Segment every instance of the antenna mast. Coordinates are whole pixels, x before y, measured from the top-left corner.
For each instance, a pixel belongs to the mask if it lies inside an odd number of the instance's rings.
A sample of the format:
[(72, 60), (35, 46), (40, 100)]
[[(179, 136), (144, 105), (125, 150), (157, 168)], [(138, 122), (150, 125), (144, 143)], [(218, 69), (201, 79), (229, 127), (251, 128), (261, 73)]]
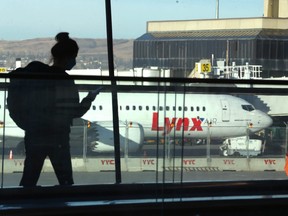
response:
[(219, 19), (219, 0), (216, 0), (216, 19)]

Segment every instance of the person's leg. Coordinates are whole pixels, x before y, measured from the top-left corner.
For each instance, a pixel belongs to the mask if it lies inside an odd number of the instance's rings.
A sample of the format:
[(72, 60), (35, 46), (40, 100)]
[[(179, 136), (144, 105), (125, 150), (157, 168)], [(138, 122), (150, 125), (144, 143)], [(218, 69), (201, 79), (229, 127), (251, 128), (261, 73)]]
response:
[(69, 145), (58, 145), (57, 147), (53, 148), (49, 154), (49, 157), (53, 167), (59, 183), (61, 185), (70, 185), (74, 184), (73, 178), (72, 165), (71, 160), (70, 149)]
[(29, 187), (36, 186), (38, 179), (39, 179), (43, 164), (47, 154), (43, 148), (38, 146), (28, 146), (30, 147), (26, 147), (26, 157), (24, 162), (24, 166), (22, 178), (20, 182), (20, 186), (27, 187)]

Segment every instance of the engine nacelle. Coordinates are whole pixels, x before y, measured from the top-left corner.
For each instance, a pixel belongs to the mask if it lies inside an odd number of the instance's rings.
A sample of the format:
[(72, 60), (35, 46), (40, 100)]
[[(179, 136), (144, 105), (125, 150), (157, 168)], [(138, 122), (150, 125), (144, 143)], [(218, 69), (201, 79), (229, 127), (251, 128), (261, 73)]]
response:
[[(107, 152), (114, 152), (114, 139), (113, 126), (113, 122), (108, 121), (106, 122), (90, 122), (87, 131), (87, 139), (88, 147), (90, 147), (91, 151), (100, 153)], [(124, 122), (120, 121), (119, 124), (120, 147), (120, 151), (130, 153), (139, 151), (142, 147), (144, 142), (144, 132), (143, 127), (139, 124), (135, 122)]]

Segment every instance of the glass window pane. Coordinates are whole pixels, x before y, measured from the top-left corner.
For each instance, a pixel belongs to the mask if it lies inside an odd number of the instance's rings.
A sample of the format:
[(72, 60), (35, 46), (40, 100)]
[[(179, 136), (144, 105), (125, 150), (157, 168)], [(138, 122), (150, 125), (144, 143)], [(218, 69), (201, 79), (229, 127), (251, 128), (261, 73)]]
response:
[[(119, 145), (120, 149), (122, 183), (200, 181), (253, 179), (257, 175), (268, 179), (283, 178), (283, 159), (287, 151), (286, 126), (287, 119), (285, 109), (278, 104), (285, 104), (286, 98), (275, 86), (262, 86), (261, 92), (244, 85), (240, 86), (233, 80), (267, 77), (275, 75), (284, 75), (288, 64), (285, 55), (287, 48), (285, 37), (287, 33), (281, 30), (273, 32), (260, 28), (250, 30), (237, 25), (226, 25), (234, 28), (216, 29), (219, 23), (231, 20), (214, 19), (215, 10), (209, 2), (181, 1), (151, 1), (111, 0), (112, 8), (114, 76), (130, 77), (126, 80), (117, 81), (118, 86), (111, 86), (111, 81), (91, 78), (84, 80), (80, 78), (75, 80), (81, 99), (90, 91), (100, 86), (108, 87), (99, 94), (88, 112), (80, 118), (75, 118), (70, 135), (71, 153), (75, 184), (115, 183), (115, 146)], [(0, 24), (4, 41), (11, 40), (8, 44), (1, 45), (0, 54), (0, 71), (6, 71), (19, 66), (25, 66), (34, 59), (48, 64), (51, 60), (50, 49), (55, 42), (54, 37), (59, 30), (69, 32), (79, 45), (76, 67), (67, 72), (72, 75), (92, 75), (105, 76), (109, 75), (106, 33), (105, 1), (77, 1), (63, 0), (60, 4), (69, 4), (69, 12), (63, 20), (63, 11), (54, 7), (53, 1), (45, 1), (41, 4), (31, 4), (32, 0), (24, 1), (16, 0), (5, 5), (5, 10), (17, 12), (21, 7), (21, 19), (5, 15)], [(2, 139), (3, 170), (4, 176), (2, 182), (4, 186), (17, 186), (21, 178), (24, 161), (24, 133), (9, 118), (9, 114), (6, 108), (5, 88), (7, 80), (3, 80), (1, 88), (0, 122)], [(50, 162), (46, 160), (39, 181), (40, 185), (56, 185), (57, 181)], [(239, 10), (235, 11), (232, 1), (225, 5), (234, 18), (239, 13), (252, 11), (262, 17), (263, 8), (240, 3)], [(116, 89), (119, 109), (114, 107), (119, 112), (119, 141), (114, 136), (114, 117), (111, 91)], [(189, 82), (164, 81), (158, 78), (186, 78)], [(264, 175), (263, 170), (276, 170), (275, 175)], [(206, 82), (202, 78), (214, 78), (216, 83)], [(228, 85), (221, 83), (223, 78), (232, 80)], [(28, 7), (31, 14), (23, 14)], [(245, 174), (240, 176), (238, 172), (244, 170)], [(226, 11), (222, 18), (229, 17)], [(153, 81), (142, 78), (157, 78)], [(55, 133), (48, 134), (50, 139)], [(236, 21), (243, 24), (237, 17)], [(20, 64), (16, 59), (22, 59)], [(201, 77), (201, 82), (195, 84)], [(223, 172), (228, 170), (236, 172)]]

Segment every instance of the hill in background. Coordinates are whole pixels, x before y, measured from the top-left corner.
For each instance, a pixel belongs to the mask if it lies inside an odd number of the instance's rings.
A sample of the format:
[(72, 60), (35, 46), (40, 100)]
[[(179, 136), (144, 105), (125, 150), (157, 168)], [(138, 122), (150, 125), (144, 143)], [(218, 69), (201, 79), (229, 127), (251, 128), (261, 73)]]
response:
[[(15, 67), (15, 62), (16, 58), (21, 58), (22, 62), (22, 67), (26, 65), (30, 62), (36, 60), (41, 61), (45, 63), (49, 63), (51, 58), (50, 49), (55, 43), (54, 38), (36, 38), (38, 39), (33, 39), (17, 41), (10, 41), (0, 40), (0, 66), (9, 67)], [(79, 38), (74, 40), (76, 40), (80, 48), (75, 69), (91, 69), (100, 68), (100, 67), (104, 70), (108, 70), (108, 60), (107, 43), (106, 39), (83, 39)], [(120, 70), (131, 69), (133, 62), (133, 39), (118, 39), (113, 41), (114, 58), (115, 68)]]

